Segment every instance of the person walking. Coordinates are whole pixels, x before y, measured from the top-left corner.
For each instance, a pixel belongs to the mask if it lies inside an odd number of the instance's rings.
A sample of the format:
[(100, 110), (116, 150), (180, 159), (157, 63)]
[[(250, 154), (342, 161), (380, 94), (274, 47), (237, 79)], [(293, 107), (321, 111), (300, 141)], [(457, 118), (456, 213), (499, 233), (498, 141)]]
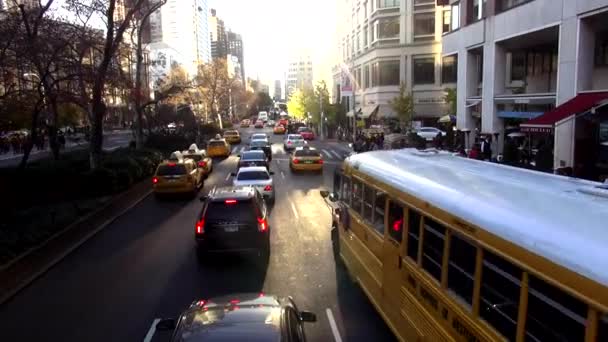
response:
[(481, 154), (481, 159), (483, 160), (490, 161), (492, 156), (491, 144), (488, 137), (485, 137), (481, 142), (480, 150)]

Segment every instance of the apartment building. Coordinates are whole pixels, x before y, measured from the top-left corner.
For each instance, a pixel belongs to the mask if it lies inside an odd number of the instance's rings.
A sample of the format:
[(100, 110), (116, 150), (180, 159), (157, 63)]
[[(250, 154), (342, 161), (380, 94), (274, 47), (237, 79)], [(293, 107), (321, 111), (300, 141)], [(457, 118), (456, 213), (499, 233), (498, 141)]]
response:
[(299, 53), (291, 56), (289, 61), (286, 82), (286, 98), (289, 98), (296, 90), (311, 89), (313, 88), (313, 64), (311, 55), (307, 53)]
[(414, 119), (416, 124), (423, 125), (436, 124), (438, 118), (447, 113), (444, 88), (455, 86), (455, 66), (446, 59), (446, 64), (442, 65), (441, 52), (441, 40), (444, 29), (443, 23), (444, 7), (438, 6), (435, 0), (343, 0), (339, 2), (338, 35), (341, 39), (339, 48), (341, 58), (340, 65), (334, 69), (334, 79), (340, 83), (341, 102), (349, 108), (348, 116), (353, 117), (353, 108), (362, 113), (361, 117), (367, 120), (367, 124), (397, 117), (389, 103), (399, 94), (400, 85), (404, 84), (414, 100)]
[(471, 144), (478, 135), (492, 135), (494, 155), (502, 152), (506, 136), (526, 136), (529, 145), (551, 144), (553, 148), (553, 169), (573, 168), (575, 173), (583, 167), (608, 163), (608, 122), (602, 106), (608, 95), (608, 0), (445, 0), (444, 21), (448, 31), (443, 34), (442, 59), (457, 65), (457, 128), (469, 131), (467, 143)]

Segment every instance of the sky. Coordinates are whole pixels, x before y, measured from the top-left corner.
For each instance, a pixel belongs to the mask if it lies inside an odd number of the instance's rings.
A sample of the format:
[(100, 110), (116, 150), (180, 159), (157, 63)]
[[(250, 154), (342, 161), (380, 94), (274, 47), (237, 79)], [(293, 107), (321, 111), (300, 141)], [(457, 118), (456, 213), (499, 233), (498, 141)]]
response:
[(302, 51), (308, 51), (312, 57), (315, 82), (324, 79), (331, 85), (331, 68), (335, 51), (335, 35), (336, 1), (326, 0), (208, 0), (209, 8), (215, 8), (219, 18), (224, 20), (226, 28), (242, 35), (244, 47), (245, 71), (247, 77), (255, 78), (259, 77), (262, 82), (269, 85), (272, 93), (275, 80), (284, 78), (290, 54), (296, 54)]

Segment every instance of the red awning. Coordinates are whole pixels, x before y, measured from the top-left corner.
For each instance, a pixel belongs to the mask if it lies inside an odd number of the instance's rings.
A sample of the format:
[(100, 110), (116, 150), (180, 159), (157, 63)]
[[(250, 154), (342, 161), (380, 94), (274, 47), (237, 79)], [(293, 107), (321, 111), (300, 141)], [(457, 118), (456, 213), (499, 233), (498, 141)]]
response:
[(580, 94), (568, 101), (550, 111), (543, 114), (520, 125), (521, 131), (531, 133), (550, 133), (554, 127), (555, 123), (574, 115), (585, 112), (593, 107), (600, 102), (608, 98), (608, 92), (599, 92), (595, 93), (584, 93)]

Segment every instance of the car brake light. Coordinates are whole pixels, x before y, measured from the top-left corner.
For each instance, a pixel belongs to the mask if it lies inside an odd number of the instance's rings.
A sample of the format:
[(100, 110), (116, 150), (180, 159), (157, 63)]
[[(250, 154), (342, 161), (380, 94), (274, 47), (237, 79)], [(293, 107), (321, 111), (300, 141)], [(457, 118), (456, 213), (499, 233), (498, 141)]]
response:
[(157, 177), (153, 177), (152, 180), (153, 184), (157, 184), (159, 180), (158, 179)]
[(264, 191), (272, 191), (272, 186), (270, 185), (266, 185), (264, 189)]
[(233, 199), (227, 199), (226, 201), (225, 199), (225, 204), (236, 204), (237, 202), (237, 200)]
[(176, 163), (168, 163), (167, 165), (171, 167), (177, 166), (176, 165)]
[(204, 219), (200, 219), (202, 220), (197, 221), (196, 226), (196, 234), (203, 234), (204, 232), (204, 226), (205, 222)]
[(293, 159), (293, 163), (296, 164), (300, 163), (299, 162), (299, 160), (297, 159)]
[(232, 299), (234, 300), (230, 300), (230, 303), (234, 305), (235, 304), (237, 304), (241, 301), (237, 299)]
[(266, 220), (262, 218), (257, 218), (258, 224), (258, 230), (261, 232), (266, 232), (268, 228), (268, 225)]
[(204, 161), (199, 161), (198, 164), (199, 167), (206, 167), (207, 163)]

